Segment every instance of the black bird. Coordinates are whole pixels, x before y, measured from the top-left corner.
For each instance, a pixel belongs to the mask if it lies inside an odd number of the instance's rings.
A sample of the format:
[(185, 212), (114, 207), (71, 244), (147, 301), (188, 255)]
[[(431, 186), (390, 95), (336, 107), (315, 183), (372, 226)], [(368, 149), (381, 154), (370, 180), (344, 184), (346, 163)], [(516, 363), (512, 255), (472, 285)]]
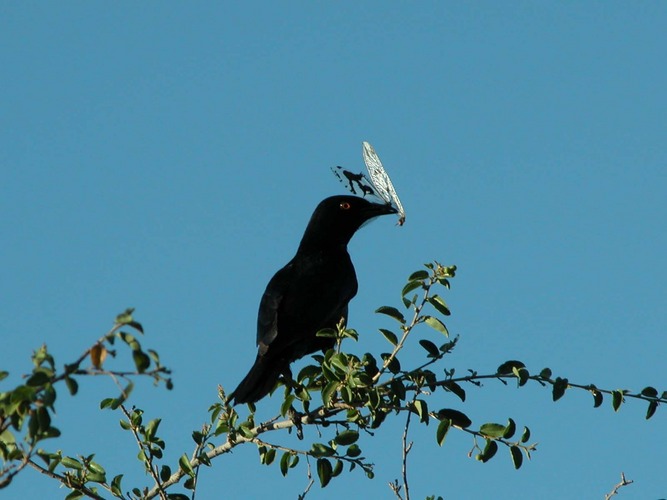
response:
[(308, 354), (333, 347), (335, 342), (332, 338), (317, 337), (315, 333), (325, 328), (335, 328), (341, 318), (347, 319), (348, 303), (356, 294), (358, 285), (355, 270), (347, 250), (347, 245), (354, 234), (366, 221), (377, 216), (396, 213), (396, 209), (387, 204), (372, 203), (362, 198), (353, 196), (334, 196), (325, 199), (317, 206), (308, 224), (295, 256), (287, 265), (277, 272), (269, 282), (260, 302), (257, 326), (257, 338), (258, 352), (254, 365), (230, 397), (237, 404), (256, 402), (269, 393), (275, 386), (281, 374), (289, 374), (290, 363)]

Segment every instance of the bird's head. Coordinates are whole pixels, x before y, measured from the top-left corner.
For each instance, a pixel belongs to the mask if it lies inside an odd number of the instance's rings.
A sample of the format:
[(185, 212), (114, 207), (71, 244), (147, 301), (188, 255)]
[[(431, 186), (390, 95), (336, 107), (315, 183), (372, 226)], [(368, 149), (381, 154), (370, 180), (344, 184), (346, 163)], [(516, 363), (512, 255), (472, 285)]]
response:
[(388, 204), (372, 203), (361, 197), (340, 195), (342, 196), (334, 196), (324, 199), (316, 208), (305, 231), (301, 244), (300, 249), (311, 246), (346, 245), (358, 229), (366, 222), (378, 216), (398, 213), (397, 210)]

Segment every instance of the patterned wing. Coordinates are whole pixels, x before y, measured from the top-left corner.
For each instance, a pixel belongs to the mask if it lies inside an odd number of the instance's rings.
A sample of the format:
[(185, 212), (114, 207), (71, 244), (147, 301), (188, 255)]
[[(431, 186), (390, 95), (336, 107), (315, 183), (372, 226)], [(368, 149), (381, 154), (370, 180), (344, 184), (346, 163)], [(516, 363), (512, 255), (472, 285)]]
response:
[(355, 174), (347, 170), (340, 166), (336, 167), (331, 169), (334, 174), (345, 186), (352, 194), (358, 194), (357, 189), (363, 197), (369, 195), (382, 199), (376, 193), (372, 183), (364, 173)]
[(362, 151), (363, 158), (370, 176), (370, 180), (376, 192), (385, 202), (393, 205), (399, 211), (399, 219), (398, 224), (402, 226), (405, 221), (405, 211), (402, 205), (389, 176), (383, 166), (376, 152), (370, 143), (364, 141)]

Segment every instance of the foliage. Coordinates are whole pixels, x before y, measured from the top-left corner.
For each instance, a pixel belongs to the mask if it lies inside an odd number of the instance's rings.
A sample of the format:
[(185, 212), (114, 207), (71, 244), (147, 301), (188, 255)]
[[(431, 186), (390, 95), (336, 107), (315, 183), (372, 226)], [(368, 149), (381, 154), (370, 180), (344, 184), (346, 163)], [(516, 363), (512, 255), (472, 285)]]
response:
[[(628, 398), (648, 403), (646, 418), (651, 418), (660, 404), (667, 402), (667, 393), (648, 386), (639, 392), (601, 389), (591, 384), (577, 384), (553, 374), (548, 367), (532, 374), (524, 363), (514, 360), (503, 362), (493, 374), (480, 374), (472, 369), (462, 376), (442, 366), (443, 359), (454, 351), (459, 337), (451, 338), (444, 319), (451, 313), (439, 291), (448, 290), (457, 269), (434, 262), (411, 274), (402, 290), (402, 309), (385, 305), (375, 311), (396, 321), (395, 329), (379, 329), (388, 346), (387, 352), (358, 356), (342, 349), (359, 334), (341, 323), (336, 330), (322, 330), (318, 335), (336, 338), (335, 348), (312, 357), (313, 362), (301, 369), (294, 379), (283, 379), (276, 388), (284, 392), (278, 417), (256, 424), (253, 404), (244, 419), (238, 409), (230, 405), (222, 387), (203, 427), (192, 432), (193, 452), (182, 455), (176, 464), (164, 463), (163, 454), (167, 442), (158, 434), (161, 418), (146, 419), (143, 410), (125, 405), (138, 377), (148, 377), (170, 389), (172, 385), (168, 369), (162, 366), (156, 350), (143, 350), (138, 339), (126, 330), (143, 333), (142, 326), (133, 319), (131, 308), (117, 317), (112, 329), (73, 362), (59, 369), (44, 345), (32, 357), (34, 367), (23, 384), (0, 394), (0, 488), (9, 486), (13, 478), (29, 466), (59, 482), (68, 490), (67, 499), (103, 498), (102, 493), (118, 498), (156, 498), (179, 500), (194, 497), (200, 466), (212, 466), (214, 460), (239, 446), (252, 443), (258, 450), (260, 462), (268, 466), (277, 464), (283, 477), (304, 464), (309, 486), (298, 496), (303, 499), (317, 480), (322, 488), (344, 473), (359, 470), (372, 479), (375, 465), (361, 450), (360, 435), (370, 436), (389, 418), (403, 418), (401, 478), (389, 484), (398, 499), (409, 499), (408, 456), (414, 444), (409, 439), (411, 425), (431, 425), (436, 442), (443, 447), (449, 432), (456, 431), (471, 435), (472, 447), (468, 455), (483, 463), (493, 459), (503, 447), (517, 470), (536, 449), (529, 427), (519, 428), (511, 416), (504, 423), (488, 422), (473, 426), (473, 419), (457, 408), (434, 408), (437, 393), (447, 393), (465, 402), (468, 389), (480, 387), (487, 378), (523, 387), (532, 382), (551, 390), (554, 402), (562, 398), (569, 389), (589, 391), (595, 407), (601, 406), (608, 395), (616, 412)], [(139, 449), (138, 460), (149, 476), (151, 485), (122, 486), (123, 474), (108, 478), (104, 467), (91, 455), (72, 457), (42, 448), (61, 433), (51, 423), (58, 388), (63, 386), (74, 396), (83, 377), (101, 375), (110, 377), (119, 389), (119, 395), (101, 400), (100, 409), (121, 412), (120, 427), (129, 433)], [(304, 439), (304, 428), (315, 425), (323, 429), (328, 438), (311, 442), (306, 449), (297, 449), (275, 441), (286, 431), (294, 431), (299, 439)], [(399, 356), (418, 328), (432, 333), (416, 342), (423, 350), (423, 361), (416, 366), (405, 369)], [(106, 356), (117, 356), (114, 346), (117, 340), (131, 360), (133, 368), (125, 371), (104, 370)], [(177, 484), (190, 494), (172, 492)], [(7, 372), (0, 371), (0, 380), (7, 377)]]

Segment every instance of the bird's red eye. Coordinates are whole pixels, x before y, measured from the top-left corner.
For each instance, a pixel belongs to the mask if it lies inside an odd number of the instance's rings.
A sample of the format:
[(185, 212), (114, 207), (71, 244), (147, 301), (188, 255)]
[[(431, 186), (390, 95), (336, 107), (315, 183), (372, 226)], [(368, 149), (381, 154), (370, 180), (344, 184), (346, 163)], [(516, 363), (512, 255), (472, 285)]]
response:
[(342, 210), (348, 210), (351, 208), (351, 204), (348, 202), (341, 202), (340, 205), (339, 205)]

